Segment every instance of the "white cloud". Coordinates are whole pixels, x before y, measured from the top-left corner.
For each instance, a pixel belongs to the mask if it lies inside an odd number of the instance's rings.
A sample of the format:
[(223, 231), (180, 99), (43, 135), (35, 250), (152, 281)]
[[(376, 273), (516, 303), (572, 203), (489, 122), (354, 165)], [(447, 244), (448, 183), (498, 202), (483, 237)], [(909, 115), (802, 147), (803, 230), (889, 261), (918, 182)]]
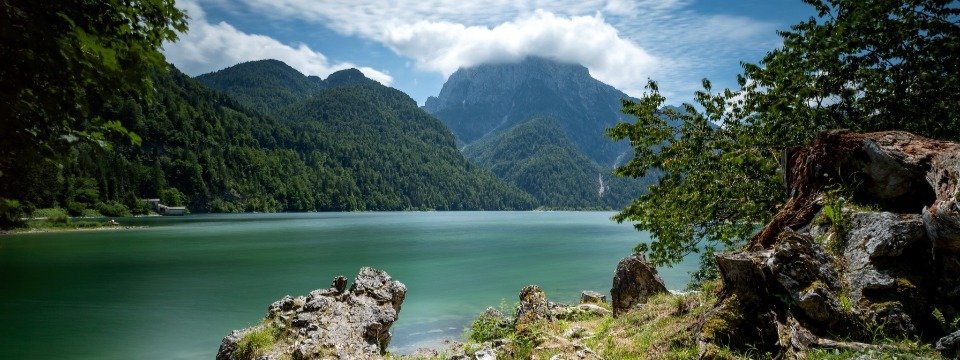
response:
[(358, 68), (366, 76), (388, 86), (392, 83), (393, 79), (389, 74), (369, 67), (357, 66), (348, 62), (338, 62), (332, 63), (321, 53), (313, 50), (305, 44), (288, 45), (268, 36), (246, 33), (225, 22), (209, 23), (201, 6), (192, 0), (179, 0), (177, 6), (185, 10), (190, 17), (190, 28), (188, 33), (181, 35), (178, 42), (164, 44), (164, 53), (168, 60), (187, 74), (197, 75), (231, 66), (241, 62), (268, 59), (280, 60), (307, 75), (315, 75), (324, 77), (336, 71), (349, 68)]
[(599, 15), (564, 17), (542, 10), (538, 10), (530, 15), (492, 27), (480, 26), (466, 26), (457, 23), (422, 21), (389, 29), (381, 40), (398, 54), (415, 59), (419, 69), (440, 72), (446, 77), (461, 67), (471, 67), (479, 64), (517, 61), (529, 56), (539, 56), (566, 62), (579, 63), (590, 69), (592, 75), (602, 81), (622, 89), (634, 92), (645, 84), (647, 78), (653, 76), (656, 71), (668, 66), (643, 49), (618, 35), (618, 31)]
[(594, 76), (635, 96), (649, 76), (659, 81), (661, 90), (668, 96), (679, 93), (686, 97), (699, 86), (702, 77), (760, 54), (776, 46), (777, 38), (772, 24), (748, 18), (700, 13), (692, 9), (692, 0), (501, 0), (479, 1), (447, 0), (363, 0), (341, 1), (291, 0), (238, 0), (248, 6), (250, 11), (279, 19), (296, 18), (327, 27), (342, 34), (373, 40), (414, 61), (418, 68), (448, 74), (458, 67), (490, 62), (510, 61), (522, 55), (537, 55), (568, 62), (578, 62), (589, 68)]
[[(270, 21), (299, 20), (328, 28), (344, 35), (374, 41), (411, 60), (417, 69), (448, 75), (457, 68), (492, 62), (510, 62), (529, 54), (587, 66), (593, 76), (632, 95), (639, 95), (649, 76), (659, 82), (661, 91), (669, 98), (688, 98), (692, 92), (699, 89), (702, 76), (712, 77), (717, 86), (734, 86), (733, 70), (742, 61), (756, 61), (765, 52), (779, 45), (774, 24), (746, 17), (703, 13), (689, 0), (500, 0), (478, 1), (448, 0), (361, 0), (339, 1), (295, 0), (178, 0), (178, 6), (198, 1), (221, 9), (265, 18)], [(233, 44), (220, 47), (229, 51), (223, 66), (248, 58), (247, 52), (278, 58), (281, 54), (297, 61), (279, 58), (304, 72), (312, 71), (322, 76), (331, 70), (353, 66), (347, 63), (330, 64), (324, 56), (303, 45), (287, 45), (268, 38), (251, 44), (252, 36), (225, 24), (210, 24), (192, 19), (192, 32), (201, 27), (223, 34), (197, 34), (195, 40), (185, 39), (199, 44), (207, 36), (212, 42), (232, 40)], [(215, 50), (196, 48), (181, 56), (187, 59), (214, 61), (221, 55)], [(376, 79), (390, 79), (389, 75), (365, 67), (364, 72)]]

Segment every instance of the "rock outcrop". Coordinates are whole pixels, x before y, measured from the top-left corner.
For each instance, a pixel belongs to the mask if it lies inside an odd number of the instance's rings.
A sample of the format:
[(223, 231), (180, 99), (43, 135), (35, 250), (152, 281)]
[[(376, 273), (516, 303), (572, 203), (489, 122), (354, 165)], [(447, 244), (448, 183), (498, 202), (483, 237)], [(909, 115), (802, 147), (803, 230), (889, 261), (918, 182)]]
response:
[(580, 304), (599, 304), (606, 303), (607, 299), (606, 295), (593, 291), (581, 291)]
[(960, 357), (960, 329), (938, 340), (936, 344), (936, 349), (942, 353), (945, 357), (951, 357), (955, 359)]
[(387, 273), (380, 270), (364, 267), (359, 272), (350, 289), (346, 289), (347, 279), (341, 276), (335, 278), (330, 288), (312, 291), (309, 295), (296, 297), (286, 296), (270, 305), (266, 316), (262, 323), (250, 328), (234, 331), (223, 340), (217, 355), (217, 360), (246, 359), (277, 359), (282, 358), (305, 359), (336, 358), (345, 359), (375, 358), (383, 355), (391, 337), (390, 328), (397, 318), (406, 293), (405, 285), (392, 279)]
[(611, 291), (612, 305), (614, 316), (618, 316), (628, 311), (637, 305), (645, 303), (649, 297), (661, 293), (668, 292), (655, 267), (647, 263), (642, 253), (636, 253), (622, 259), (618, 264), (613, 280)]
[[(585, 329), (577, 326), (564, 329), (559, 324), (558, 320), (579, 321), (611, 315), (611, 311), (596, 303), (590, 302), (573, 305), (566, 305), (549, 301), (545, 293), (536, 285), (529, 285), (522, 288), (519, 294), (519, 303), (515, 311), (512, 321), (499, 310), (492, 308), (487, 308), (476, 321), (483, 323), (482, 327), (490, 329), (495, 328), (500, 338), (489, 338), (490, 332), (483, 333), (482, 338), (471, 338), (481, 343), (475, 345), (469, 352), (463, 344), (456, 344), (446, 351), (446, 360), (473, 360), (507, 358), (533, 358), (530, 352), (540, 352), (568, 354), (575, 359), (600, 359), (601, 357), (585, 345), (583, 340), (594, 335)], [(564, 359), (563, 355), (556, 355), (552, 358)], [(593, 293), (600, 298), (601, 294), (583, 291), (587, 294)]]
[(529, 285), (520, 290), (519, 296), (520, 302), (516, 312), (514, 326), (518, 331), (522, 331), (526, 328), (538, 322), (543, 321), (549, 322), (555, 320), (552, 310), (555, 304), (548, 302), (545, 293), (536, 285)]
[(857, 342), (877, 335), (920, 338), (932, 344), (939, 339), (945, 355), (957, 348), (949, 335), (951, 320), (960, 317), (960, 210), (957, 206), (960, 174), (960, 144), (928, 139), (903, 132), (858, 133), (836, 131), (822, 133), (811, 147), (786, 154), (784, 171), (790, 198), (779, 213), (751, 241), (744, 251), (716, 255), (723, 286), (717, 306), (705, 315), (701, 327), (701, 356), (711, 357), (718, 343), (800, 358), (810, 346), (867, 349), (872, 345)]

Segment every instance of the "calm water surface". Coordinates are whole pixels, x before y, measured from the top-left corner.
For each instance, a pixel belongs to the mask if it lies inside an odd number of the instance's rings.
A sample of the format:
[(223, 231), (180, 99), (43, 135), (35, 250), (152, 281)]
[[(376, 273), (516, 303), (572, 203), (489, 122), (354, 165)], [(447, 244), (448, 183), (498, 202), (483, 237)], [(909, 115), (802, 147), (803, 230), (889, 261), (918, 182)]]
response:
[[(404, 352), (448, 338), (458, 338), (469, 321), (487, 306), (514, 302), (521, 286), (538, 283), (553, 301), (575, 301), (581, 290), (590, 289), (608, 293), (617, 260), (628, 254), (638, 241), (647, 241), (646, 235), (610, 220), (611, 212), (403, 212), (399, 213), (336, 213), (195, 215), (179, 218), (120, 219), (123, 224), (150, 224), (148, 229), (0, 236), (0, 359), (213, 359), (222, 337), (231, 330), (255, 324), (265, 313), (267, 305), (286, 294), (301, 295), (317, 288), (327, 288), (334, 276), (342, 274), (352, 279), (362, 265), (382, 269), (408, 286), (408, 293), (393, 332), (392, 351)], [(684, 264), (659, 270), (669, 289), (682, 289), (696, 264), (690, 258)]]

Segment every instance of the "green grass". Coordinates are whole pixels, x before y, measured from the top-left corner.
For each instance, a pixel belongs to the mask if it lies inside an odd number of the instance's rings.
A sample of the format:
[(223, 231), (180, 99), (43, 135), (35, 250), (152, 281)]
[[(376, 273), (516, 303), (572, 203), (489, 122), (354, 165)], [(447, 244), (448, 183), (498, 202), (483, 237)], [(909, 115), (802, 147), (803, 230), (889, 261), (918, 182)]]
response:
[(595, 337), (587, 341), (588, 345), (605, 358), (626, 359), (676, 359), (697, 358), (699, 351), (691, 327), (713, 302), (712, 293), (700, 292), (683, 295), (661, 294), (651, 298), (643, 308), (632, 311), (617, 318), (607, 317), (602, 318), (595, 328)]
[[(716, 306), (716, 289), (721, 285), (719, 280), (704, 282), (703, 291), (683, 294), (661, 294), (653, 297), (642, 307), (615, 318), (609, 316), (575, 317), (550, 323), (542, 322), (526, 326), (522, 331), (515, 331), (510, 320), (505, 327), (502, 319), (491, 319), (487, 314), (481, 314), (464, 335), (469, 340), (463, 347), (466, 354), (471, 355), (482, 348), (484, 342), (499, 338), (506, 338), (510, 342), (497, 352), (498, 359), (548, 359), (558, 354), (565, 358), (577, 358), (575, 343), (580, 342), (603, 359), (696, 359), (700, 354), (696, 330), (705, 313)], [(909, 339), (892, 339), (880, 328), (873, 329), (875, 336), (873, 342), (880, 349), (863, 352), (821, 348), (808, 350), (801, 358), (830, 360), (835, 359), (853, 359), (865, 354), (872, 359), (943, 359), (931, 345)], [(776, 354), (748, 349), (733, 350), (723, 344), (716, 344), (709, 354), (715, 359), (773, 359)], [(852, 308), (851, 300), (844, 296), (839, 300), (845, 309)], [(582, 329), (575, 335), (567, 337), (563, 332), (574, 327)], [(399, 359), (414, 359), (408, 356)], [(511, 313), (507, 308), (504, 313)], [(443, 356), (434, 359), (447, 358)]]
[(932, 359), (943, 359), (941, 355), (930, 345), (926, 345), (911, 341), (899, 341), (887, 343), (889, 347), (882, 350), (876, 350), (858, 351), (842, 349), (811, 349), (807, 354), (807, 359), (814, 360), (843, 360), (854, 359), (863, 356), (873, 360), (892, 360), (921, 359), (929, 360)]
[[(514, 332), (513, 325), (513, 319), (509, 317), (498, 317), (489, 314), (485, 311), (474, 320), (466, 331), (464, 337), (469, 340), (478, 343), (503, 338), (508, 338)], [(504, 300), (502, 300), (498, 310), (502, 314), (512, 314), (514, 310), (519, 304), (510, 305)]]
[(824, 195), (824, 203), (822, 211), (822, 217), (831, 225), (833, 232), (833, 236), (828, 236), (824, 245), (832, 254), (837, 255), (842, 254), (846, 244), (846, 239), (852, 222), (851, 215), (844, 210), (848, 202), (843, 190), (839, 189), (833, 189), (827, 191)]
[(107, 228), (116, 226), (105, 221), (85, 220), (76, 220), (66, 217), (54, 217), (54, 218), (31, 220), (27, 220), (25, 226), (17, 230), (26, 232), (33, 231), (47, 231), (70, 230), (86, 229)]
[[(68, 210), (58, 207), (52, 208), (43, 208), (34, 210), (29, 216), (15, 231), (20, 232), (70, 230), (104, 228), (114, 227), (114, 225), (105, 220), (100, 220), (77, 218), (70, 218)], [(101, 213), (92, 209), (84, 209), (81, 215), (85, 217), (102, 217)]]
[(467, 338), (472, 341), (477, 342), (482, 342), (509, 337), (513, 332), (513, 326), (511, 322), (501, 317), (493, 316), (483, 313), (473, 322), (467, 332)]
[(257, 359), (270, 352), (278, 342), (280, 338), (284, 335), (283, 330), (271, 323), (266, 323), (251, 330), (244, 334), (242, 338), (238, 341), (234, 355), (237, 360), (250, 360)]
[(34, 210), (30, 216), (34, 218), (45, 218), (49, 219), (54, 218), (67, 218), (69, 217), (66, 210), (58, 207), (52, 208), (42, 208)]

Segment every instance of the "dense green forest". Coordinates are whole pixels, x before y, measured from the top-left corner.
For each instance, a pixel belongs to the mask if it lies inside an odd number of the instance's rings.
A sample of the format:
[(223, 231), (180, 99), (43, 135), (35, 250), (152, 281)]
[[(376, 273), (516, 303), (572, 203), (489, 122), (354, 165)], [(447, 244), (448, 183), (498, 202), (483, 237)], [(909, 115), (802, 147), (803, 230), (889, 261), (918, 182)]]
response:
[[(83, 143), (72, 148), (64, 160), (23, 166), (21, 175), (6, 185), (7, 195), (32, 208), (63, 207), (73, 215), (93, 214), (118, 215), (145, 211), (136, 198), (158, 197), (168, 205), (186, 205), (193, 212), (445, 209), (529, 209), (535, 206), (534, 198), (466, 161), (454, 146), (454, 138), (441, 123), (418, 108), (415, 102), (403, 93), (359, 76), (355, 84), (345, 80), (281, 111), (283, 120), (252, 111), (243, 103), (203, 85), (172, 68), (169, 73), (157, 73), (153, 78), (157, 94), (150, 100), (132, 94), (105, 107), (103, 116), (120, 119), (124, 127), (144, 140), (138, 146), (120, 138), (111, 149)], [(336, 78), (351, 77), (350, 70)]]
[(283, 108), (295, 102), (303, 100), (327, 87), (323, 80), (315, 76), (305, 76), (298, 71), (284, 63), (277, 60), (261, 60), (242, 63), (218, 71), (196, 76), (196, 80), (212, 88), (223, 91), (242, 103), (265, 114), (274, 114)]
[(565, 134), (556, 120), (548, 117), (536, 117), (497, 134), (485, 137), (465, 147), (463, 151), (468, 158), (491, 170), (499, 176), (533, 195), (543, 207), (561, 209), (609, 209), (622, 207), (641, 194), (647, 185), (647, 181), (617, 177), (595, 163), (578, 149)]

